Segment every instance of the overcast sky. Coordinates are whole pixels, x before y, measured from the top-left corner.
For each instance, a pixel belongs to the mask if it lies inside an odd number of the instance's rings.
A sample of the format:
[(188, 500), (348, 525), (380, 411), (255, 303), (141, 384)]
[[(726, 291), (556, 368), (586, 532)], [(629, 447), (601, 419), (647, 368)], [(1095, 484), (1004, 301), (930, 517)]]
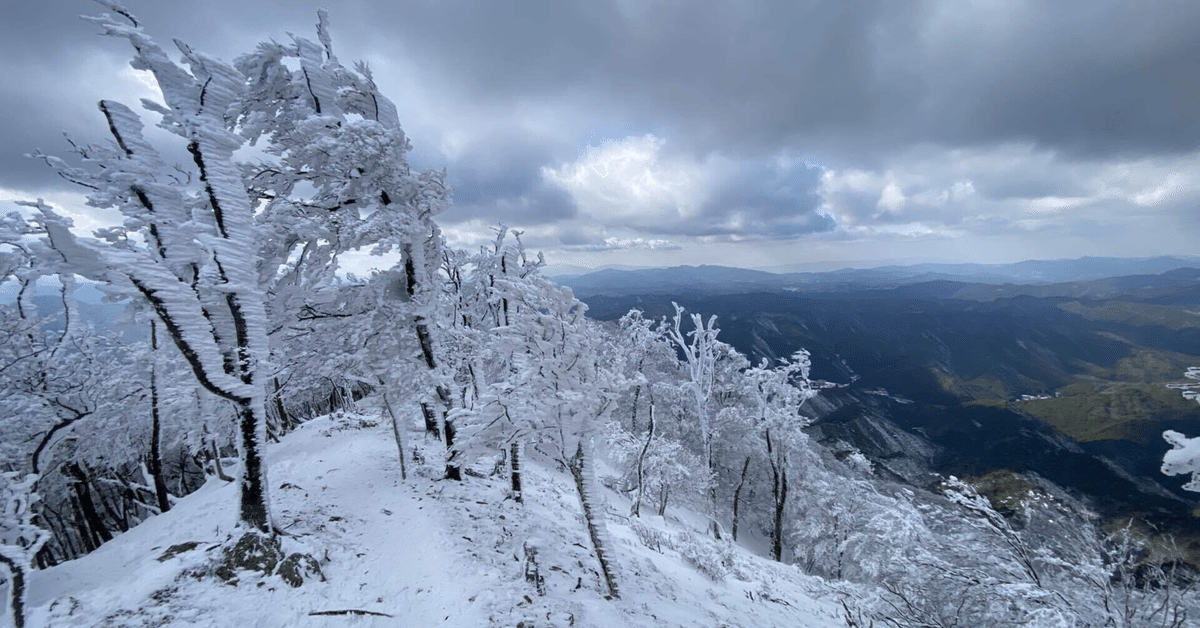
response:
[[(263, 39), (313, 34), (316, 8), (329, 5), (337, 56), (368, 61), (401, 114), (417, 166), (447, 168), (457, 203), (440, 220), (454, 245), (475, 245), (497, 221), (526, 231), (525, 241), (557, 264), (658, 266), (708, 263), (759, 268), (810, 262), (930, 260), (994, 262), (1101, 255), (1200, 254), (1200, 3), (1193, 0), (830, 0), (826, 1), (588, 0), (471, 1), (126, 0), (151, 34), (229, 59)], [(104, 122), (95, 106), (100, 97), (135, 103), (152, 92), (128, 65), (129, 49), (76, 17), (101, 8), (83, 0), (32, 0), (7, 3), (0, 36), (0, 200), (41, 196), (70, 210), (82, 206), (80, 193), (24, 152), (66, 153), (62, 132), (85, 141), (104, 140)]]

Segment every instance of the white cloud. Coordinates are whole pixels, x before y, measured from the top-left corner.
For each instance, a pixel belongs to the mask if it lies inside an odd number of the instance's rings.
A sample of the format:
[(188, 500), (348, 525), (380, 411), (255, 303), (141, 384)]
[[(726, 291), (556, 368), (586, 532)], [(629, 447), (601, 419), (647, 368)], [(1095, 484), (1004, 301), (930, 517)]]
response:
[(877, 202), (877, 207), (884, 210), (894, 213), (898, 213), (903, 210), (907, 202), (907, 200), (901, 187), (896, 181), (889, 181), (884, 187)]
[(1182, 192), (1197, 192), (1195, 183), (1189, 184), (1180, 172), (1170, 172), (1160, 184), (1147, 189), (1130, 197), (1131, 201), (1138, 206), (1149, 207), (1157, 206), (1179, 197)]
[(654, 223), (673, 217), (686, 217), (698, 209), (707, 173), (702, 164), (662, 156), (665, 140), (652, 134), (607, 141), (600, 146), (589, 146), (577, 161), (556, 168), (548, 167), (542, 171), (546, 179), (562, 187), (573, 197), (581, 212), (603, 223), (625, 223), (631, 226)]
[(1029, 201), (1026, 208), (1026, 212), (1035, 214), (1052, 213), (1068, 210), (1084, 206), (1097, 199), (1090, 197), (1073, 197), (1043, 196)]
[(599, 244), (591, 244), (569, 245), (562, 247), (566, 250), (595, 252), (606, 251), (643, 250), (648, 251), (664, 251), (681, 250), (681, 246), (666, 239), (629, 238), (607, 237)]
[[(1069, 233), (1083, 242), (1091, 238), (1095, 249), (1079, 251), (1083, 254), (1109, 254), (1120, 251), (1129, 238), (1158, 233), (1163, 242), (1173, 241), (1164, 233), (1200, 206), (1200, 181), (1194, 182), (1181, 173), (1200, 171), (1200, 153), (1158, 157), (1086, 162), (1065, 159), (1031, 145), (1009, 144), (947, 151), (935, 146), (919, 147), (881, 164), (877, 169), (827, 169), (820, 190), (824, 208), (835, 216), (843, 234), (850, 237), (954, 236), (980, 238), (1004, 233), (1023, 234), (1023, 238), (1045, 238), (1047, 245)], [(1146, 220), (1145, 211), (1152, 209), (1160, 219)], [(1122, 234), (1121, 242), (1107, 240), (1115, 234)]]
[(702, 241), (778, 238), (792, 239), (832, 228), (829, 216), (819, 212), (816, 190), (821, 169), (786, 153), (759, 158), (741, 159), (717, 153), (700, 156), (669, 151), (665, 139), (651, 134), (606, 141), (600, 146), (589, 146), (576, 161), (541, 170), (545, 180), (567, 192), (578, 209), (578, 222), (600, 226), (609, 236), (635, 235), (649, 241), (666, 236)]

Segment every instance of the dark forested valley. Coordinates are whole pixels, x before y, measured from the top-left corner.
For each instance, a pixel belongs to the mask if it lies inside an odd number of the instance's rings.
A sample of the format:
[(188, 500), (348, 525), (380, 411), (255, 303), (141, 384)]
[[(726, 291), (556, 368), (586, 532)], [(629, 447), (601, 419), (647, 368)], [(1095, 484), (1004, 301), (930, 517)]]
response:
[[(802, 347), (812, 352), (812, 377), (833, 383), (809, 409), (820, 416), (810, 430), (821, 439), (850, 441), (898, 477), (922, 486), (932, 481), (929, 471), (979, 477), (1000, 472), (1033, 472), (1084, 497), (1110, 519), (1143, 518), (1191, 541), (1192, 556), (1200, 557), (1195, 498), (1158, 470), (1168, 445), (1160, 437), (1165, 428), (1190, 433), (1200, 430), (1200, 407), (1165, 387), (1200, 359), (1200, 270), (1185, 267), (1154, 274), (1127, 275), (1058, 283), (1002, 283), (1003, 274), (987, 283), (945, 279), (927, 280), (929, 272), (855, 271), (797, 276), (756, 274), (735, 269), (703, 268), (608, 272), (565, 279), (579, 291), (595, 317), (612, 321), (634, 307), (662, 317), (675, 301), (718, 317), (722, 338), (755, 360), (785, 356)], [(1043, 263), (1048, 275), (1054, 276), (1052, 263)]]

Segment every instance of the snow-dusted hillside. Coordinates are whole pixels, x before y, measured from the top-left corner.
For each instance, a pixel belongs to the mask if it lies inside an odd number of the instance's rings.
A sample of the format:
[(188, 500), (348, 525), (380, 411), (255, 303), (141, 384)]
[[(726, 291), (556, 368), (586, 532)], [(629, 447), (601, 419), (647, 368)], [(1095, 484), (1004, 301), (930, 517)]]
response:
[[(189, 570), (215, 558), (217, 546), (228, 538), (235, 519), (233, 485), (214, 480), (164, 515), (149, 520), (81, 559), (34, 573), (30, 590), (31, 626), (137, 626), (464, 626), (844, 626), (836, 599), (819, 599), (822, 583), (791, 567), (768, 561), (734, 545), (714, 542), (673, 518), (648, 517), (630, 521), (622, 498), (609, 492), (609, 530), (617, 548), (622, 598), (606, 601), (569, 475), (532, 464), (528, 465), (524, 506), (510, 500), (501, 480), (471, 477), (461, 483), (433, 479), (439, 444), (427, 443), (429, 464), (402, 482), (390, 429), (367, 414), (310, 421), (270, 449), (272, 499), (286, 551), (307, 551), (318, 557), (327, 580), (292, 588), (279, 577), (244, 577), (236, 587), (188, 575)], [(528, 548), (536, 548), (538, 570), (544, 581), (544, 597), (526, 577)], [(195, 542), (195, 548), (163, 560), (169, 547)], [(312, 615), (322, 611), (362, 610), (373, 614)]]

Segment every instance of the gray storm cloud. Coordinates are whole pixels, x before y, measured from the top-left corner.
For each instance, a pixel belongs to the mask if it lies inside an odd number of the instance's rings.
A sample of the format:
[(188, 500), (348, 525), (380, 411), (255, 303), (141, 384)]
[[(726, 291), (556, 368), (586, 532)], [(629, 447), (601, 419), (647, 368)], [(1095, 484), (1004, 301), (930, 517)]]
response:
[[(562, 246), (610, 250), (604, 242), (669, 241), (672, 247), (632, 247), (658, 256), (716, 240), (811, 239), (857, 241), (862, 259), (874, 242), (1019, 234), (1031, 241), (1071, 232), (1081, 252), (1123, 254), (1113, 230), (1137, 228), (1150, 243), (1157, 229), (1194, 236), (1200, 190), (1188, 180), (1200, 149), (1200, 3), (1178, 0), (1147, 3), (1071, 0), (991, 3), (944, 0), (898, 3), (883, 0), (715, 3), (534, 0), (516, 11), (496, 3), (376, 2), (350, 0), (332, 10), (335, 47), (343, 58), (367, 58), (399, 107), (420, 166), (447, 167), (458, 205), (445, 218), (458, 223), (542, 226), (544, 234), (588, 234), (585, 242), (558, 241)], [(94, 104), (102, 96), (135, 103), (141, 88), (125, 64), (127, 52), (74, 17), (100, 8), (87, 2), (24, 2), (11, 7), (0, 27), (5, 84), (0, 94), (0, 188), (9, 196), (65, 192), (69, 186), (24, 154), (36, 149), (63, 153), (62, 130), (86, 140), (104, 135)], [(230, 57), (261, 39), (309, 32), (319, 2), (217, 0), (194, 5), (129, 0), (128, 5), (161, 40), (177, 37), (213, 54)], [(596, 175), (597, 160), (617, 156), (627, 170), (614, 179)]]

